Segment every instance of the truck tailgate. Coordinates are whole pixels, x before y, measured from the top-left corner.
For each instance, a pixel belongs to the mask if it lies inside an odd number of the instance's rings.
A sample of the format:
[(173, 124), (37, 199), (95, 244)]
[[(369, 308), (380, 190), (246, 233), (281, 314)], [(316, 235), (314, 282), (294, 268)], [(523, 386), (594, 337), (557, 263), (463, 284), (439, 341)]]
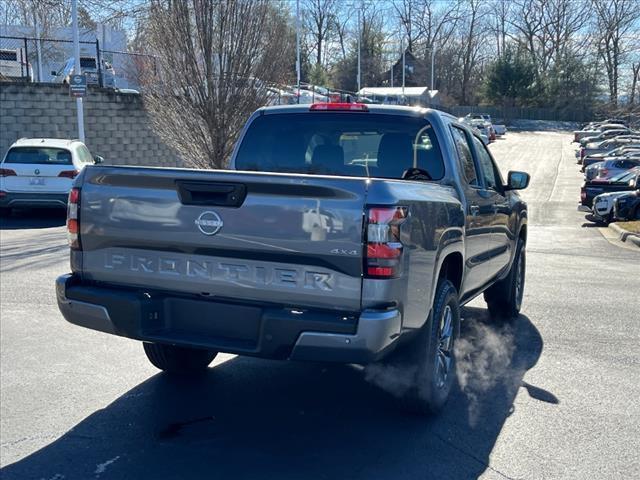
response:
[(85, 279), (106, 283), (232, 299), (273, 303), (296, 307), (314, 307), (354, 311), (360, 308), (362, 273), (362, 248), (363, 211), (367, 186), (366, 179), (339, 177), (243, 172), (96, 166), (85, 169), (81, 187), (80, 218), (80, 239), (82, 247), (82, 274)]

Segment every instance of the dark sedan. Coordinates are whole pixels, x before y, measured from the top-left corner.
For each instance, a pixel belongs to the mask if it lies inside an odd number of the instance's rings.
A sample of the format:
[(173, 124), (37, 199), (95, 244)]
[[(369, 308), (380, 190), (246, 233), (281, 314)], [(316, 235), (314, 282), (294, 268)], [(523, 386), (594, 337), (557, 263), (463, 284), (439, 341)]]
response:
[(640, 220), (640, 190), (635, 190), (637, 191), (630, 192), (614, 200), (614, 204), (613, 208), (614, 212), (614, 217), (619, 220), (625, 221), (636, 220)]

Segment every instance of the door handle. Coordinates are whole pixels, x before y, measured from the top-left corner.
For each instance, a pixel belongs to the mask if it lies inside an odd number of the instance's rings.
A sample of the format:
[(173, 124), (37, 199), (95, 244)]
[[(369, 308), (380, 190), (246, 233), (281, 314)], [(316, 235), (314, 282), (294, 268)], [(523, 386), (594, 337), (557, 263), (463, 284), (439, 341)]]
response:
[(471, 215), (474, 216), (478, 215), (480, 211), (480, 206), (476, 204), (472, 204), (469, 208)]
[(496, 201), (495, 203), (494, 201), (493, 208), (494, 212), (496, 212), (503, 208), (505, 208), (508, 206), (504, 203), (503, 203)]

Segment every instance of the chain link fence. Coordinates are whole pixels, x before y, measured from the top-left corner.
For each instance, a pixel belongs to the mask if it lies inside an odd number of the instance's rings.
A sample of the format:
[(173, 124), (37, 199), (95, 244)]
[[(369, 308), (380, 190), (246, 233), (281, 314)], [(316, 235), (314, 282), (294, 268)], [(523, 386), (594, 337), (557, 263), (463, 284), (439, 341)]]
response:
[[(39, 39), (24, 37), (0, 36), (0, 80), (9, 81), (24, 81), (44, 83), (68, 83), (75, 62), (72, 40), (48, 39)], [(100, 42), (96, 41), (80, 41), (80, 65), (82, 73), (86, 75), (88, 84), (111, 88), (140, 90), (142, 75), (155, 75), (155, 59), (152, 55), (105, 50), (100, 49)]]

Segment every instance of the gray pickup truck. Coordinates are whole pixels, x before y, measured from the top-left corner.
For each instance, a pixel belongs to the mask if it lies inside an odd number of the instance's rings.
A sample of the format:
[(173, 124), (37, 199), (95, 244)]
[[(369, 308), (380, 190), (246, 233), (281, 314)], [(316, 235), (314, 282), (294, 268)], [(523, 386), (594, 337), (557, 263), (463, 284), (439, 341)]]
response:
[(356, 104), (269, 107), (258, 110), (247, 122), (225, 171), (133, 167), (89, 166), (81, 172), (70, 194), (67, 225), (71, 250), (71, 273), (56, 279), (57, 301), (63, 316), (73, 324), (142, 341), (149, 360), (158, 368), (175, 374), (204, 370), (219, 351), (268, 358), (365, 364), (373, 362), (411, 362), (415, 384), (402, 395), (403, 405), (418, 412), (434, 412), (444, 405), (455, 377), (454, 346), (460, 330), (460, 306), (483, 292), (492, 316), (505, 319), (518, 315), (523, 297), (528, 209), (515, 191), (527, 187), (529, 175), (511, 171), (505, 184), (489, 151), (472, 130), (450, 115), (432, 109)]

